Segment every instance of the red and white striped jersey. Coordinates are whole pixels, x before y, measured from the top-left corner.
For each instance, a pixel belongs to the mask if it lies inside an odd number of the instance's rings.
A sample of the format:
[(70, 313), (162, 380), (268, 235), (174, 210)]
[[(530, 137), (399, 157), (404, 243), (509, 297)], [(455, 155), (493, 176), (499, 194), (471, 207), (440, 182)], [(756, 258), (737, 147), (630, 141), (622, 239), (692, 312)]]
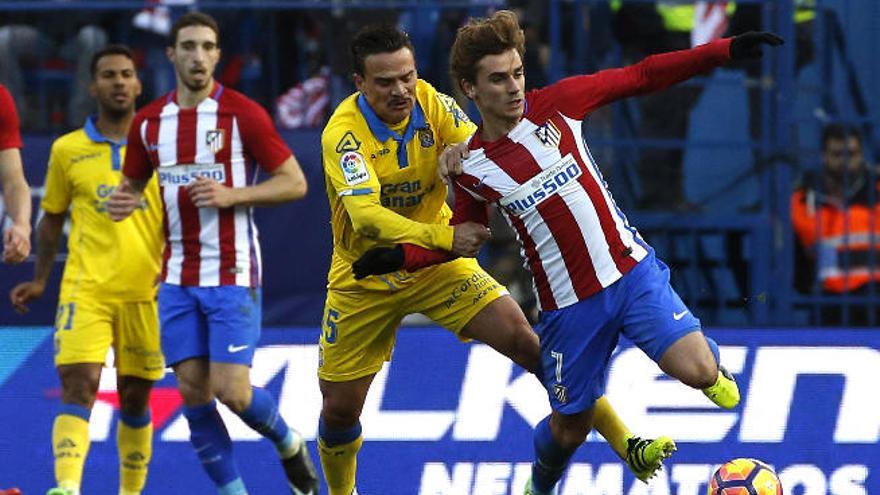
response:
[[(582, 136), (582, 121), (592, 110), (623, 97), (657, 91), (729, 61), (729, 38), (693, 49), (652, 56), (637, 64), (621, 69), (606, 70), (592, 75), (568, 78), (548, 87), (527, 93), (525, 112), (521, 121), (503, 137), (491, 142), (482, 141), (480, 129), (470, 140), (470, 156), (463, 164), (464, 173), (454, 181), (455, 197), (453, 223), (476, 221), (488, 224), (486, 205), (495, 202), (517, 234), (526, 266), (531, 270), (541, 309), (546, 311), (566, 307), (595, 294), (619, 279), (648, 254), (650, 249), (616, 205)], [(405, 268), (411, 270), (446, 260), (449, 256), (411, 246), (405, 246)]]
[(482, 142), (477, 134), (470, 142), (470, 156), (463, 165), (464, 173), (456, 182), (456, 198), (471, 196), (483, 201), (496, 203), (519, 238), (522, 255), (532, 275), (542, 310), (558, 309), (578, 302), (615, 282), (648, 254), (648, 248), (617, 207), (582, 137), (581, 120), (568, 117), (562, 112), (541, 107), (554, 103), (533, 93), (527, 96), (528, 111), (518, 125), (504, 137), (490, 143)]
[(256, 164), (270, 172), (291, 156), (290, 150), (277, 133), (268, 115), (261, 106), (239, 93), (216, 83), (212, 93), (195, 108), (184, 109), (178, 106), (175, 91), (159, 98), (138, 112), (130, 129), (123, 173), (129, 177), (142, 180), (150, 177), (155, 169), (159, 175), (160, 189), (164, 207), (164, 222), (165, 246), (163, 256), (162, 281), (171, 284), (189, 286), (211, 286), (232, 285), (255, 287), (260, 286), (261, 268), (258, 234), (251, 207), (241, 206), (222, 209), (206, 207), (198, 209), (192, 202), (185, 186), (199, 176), (205, 176), (229, 187), (245, 187), (256, 182)]

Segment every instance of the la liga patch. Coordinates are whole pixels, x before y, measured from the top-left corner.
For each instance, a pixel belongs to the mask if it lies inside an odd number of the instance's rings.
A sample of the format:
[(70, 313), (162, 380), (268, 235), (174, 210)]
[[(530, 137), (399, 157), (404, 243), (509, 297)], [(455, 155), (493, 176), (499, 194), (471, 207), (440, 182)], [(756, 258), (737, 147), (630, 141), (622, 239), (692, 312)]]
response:
[(340, 159), (340, 163), (346, 183), (351, 186), (363, 183), (369, 180), (370, 176), (363, 157), (360, 153), (352, 151), (344, 153)]

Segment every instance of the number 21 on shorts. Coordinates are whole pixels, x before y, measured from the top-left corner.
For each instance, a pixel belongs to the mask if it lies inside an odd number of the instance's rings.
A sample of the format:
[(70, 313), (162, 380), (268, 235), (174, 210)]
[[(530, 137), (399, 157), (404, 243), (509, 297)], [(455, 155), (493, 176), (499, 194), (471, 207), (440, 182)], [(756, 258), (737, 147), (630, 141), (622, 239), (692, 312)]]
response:
[[(75, 303), (71, 303), (64, 304), (64, 303), (59, 304), (56, 316), (55, 324), (57, 329), (64, 330), (72, 330), (73, 318), (75, 310)], [(65, 313), (65, 308), (66, 310), (66, 316)]]

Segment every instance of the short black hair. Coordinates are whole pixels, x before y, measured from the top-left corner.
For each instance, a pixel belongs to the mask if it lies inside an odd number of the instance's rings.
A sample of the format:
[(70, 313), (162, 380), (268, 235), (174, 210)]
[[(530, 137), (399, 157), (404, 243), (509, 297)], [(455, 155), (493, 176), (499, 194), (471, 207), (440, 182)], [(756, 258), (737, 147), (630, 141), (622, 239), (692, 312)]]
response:
[(390, 24), (367, 25), (357, 32), (351, 43), (350, 48), (354, 73), (364, 76), (364, 61), (370, 55), (384, 53), (392, 53), (407, 47), (415, 57), (415, 49), (407, 33)]
[(827, 146), (829, 141), (833, 139), (840, 140), (846, 140), (852, 137), (856, 139), (861, 146), (862, 141), (860, 133), (855, 127), (837, 123), (831, 123), (833, 124), (828, 124), (823, 128), (821, 141), (823, 151)]
[(134, 62), (134, 56), (132, 51), (128, 46), (120, 44), (110, 44), (100, 50), (93, 55), (90, 64), (90, 73), (93, 80), (95, 78), (98, 64), (101, 58), (112, 55), (121, 55), (126, 57)]
[(208, 14), (202, 12), (194, 11), (185, 14), (178, 19), (173, 25), (167, 41), (167, 46), (172, 47), (176, 45), (177, 38), (180, 30), (187, 27), (196, 26), (204, 26), (213, 30), (216, 36), (217, 47), (220, 47), (220, 29), (216, 20)]

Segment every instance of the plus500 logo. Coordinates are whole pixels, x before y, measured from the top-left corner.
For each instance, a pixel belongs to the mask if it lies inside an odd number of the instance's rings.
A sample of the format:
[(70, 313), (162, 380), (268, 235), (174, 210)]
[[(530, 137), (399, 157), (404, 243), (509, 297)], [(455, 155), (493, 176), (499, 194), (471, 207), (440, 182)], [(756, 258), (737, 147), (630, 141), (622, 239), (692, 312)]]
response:
[(202, 177), (213, 180), (220, 183), (224, 183), (226, 179), (225, 170), (223, 164), (184, 164), (167, 167), (161, 167), (159, 170), (159, 182), (162, 187), (175, 186), (183, 186), (195, 181), (198, 177)]
[(499, 205), (512, 214), (519, 215), (535, 209), (540, 204), (569, 185), (575, 183), (577, 178), (584, 172), (571, 155), (567, 155), (556, 164), (547, 169), (520, 186), (510, 194), (499, 200)]

